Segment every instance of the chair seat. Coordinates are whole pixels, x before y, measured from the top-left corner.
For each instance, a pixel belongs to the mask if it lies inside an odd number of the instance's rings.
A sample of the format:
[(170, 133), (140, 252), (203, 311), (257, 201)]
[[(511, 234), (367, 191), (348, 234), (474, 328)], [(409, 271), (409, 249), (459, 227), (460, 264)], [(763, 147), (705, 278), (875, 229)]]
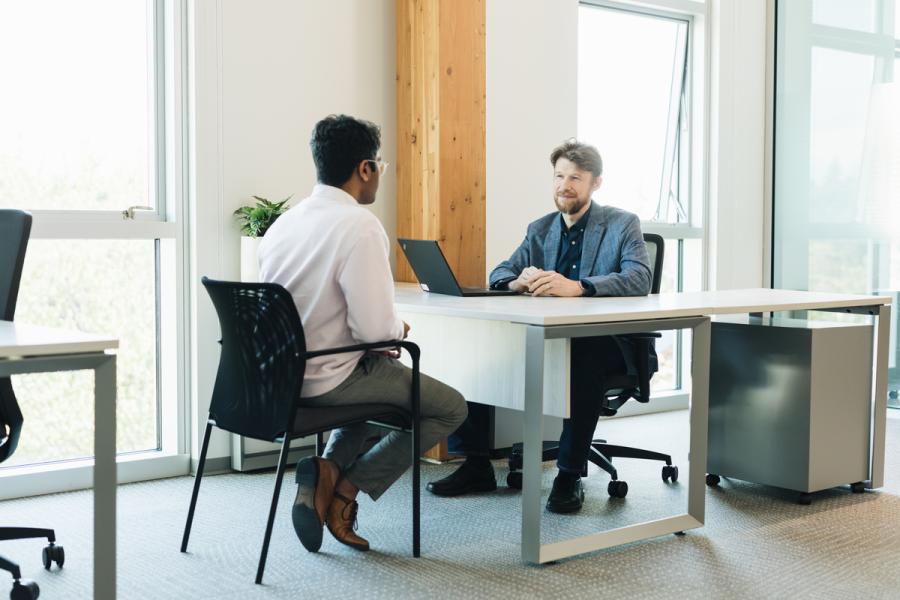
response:
[(393, 427), (401, 429), (410, 429), (412, 425), (409, 412), (390, 404), (361, 404), (354, 405), (315, 407), (300, 407), (296, 416), (292, 438), (302, 437), (339, 427), (370, 421), (375, 421)]

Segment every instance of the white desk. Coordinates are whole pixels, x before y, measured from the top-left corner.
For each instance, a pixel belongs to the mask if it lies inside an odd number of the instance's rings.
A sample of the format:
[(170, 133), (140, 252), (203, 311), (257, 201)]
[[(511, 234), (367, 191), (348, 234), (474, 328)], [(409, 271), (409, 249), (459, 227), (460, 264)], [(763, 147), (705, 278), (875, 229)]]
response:
[[(522, 559), (531, 563), (543, 563), (586, 552), (702, 526), (704, 521), (709, 367), (710, 316), (721, 314), (756, 313), (792, 310), (821, 310), (869, 314), (876, 318), (873, 336), (875, 362), (870, 440), (869, 488), (882, 487), (886, 406), (886, 374), (891, 298), (853, 295), (762, 289), (663, 294), (636, 298), (541, 298), (526, 296), (473, 297), (465, 298), (424, 293), (415, 284), (397, 284), (395, 299), (400, 315), (411, 324), (411, 339), (423, 347), (421, 370), (457, 388), (467, 398), (508, 408), (524, 410), (522, 520)], [(580, 337), (666, 330), (687, 329), (693, 330), (690, 416), (690, 462), (687, 513), (549, 544), (541, 544), (541, 450), (543, 414), (568, 417), (570, 339)]]
[(115, 599), (116, 586), (116, 355), (106, 352), (118, 348), (118, 341), (112, 338), (0, 321), (0, 378), (17, 374), (92, 369), (95, 373), (94, 514), (94, 599)]

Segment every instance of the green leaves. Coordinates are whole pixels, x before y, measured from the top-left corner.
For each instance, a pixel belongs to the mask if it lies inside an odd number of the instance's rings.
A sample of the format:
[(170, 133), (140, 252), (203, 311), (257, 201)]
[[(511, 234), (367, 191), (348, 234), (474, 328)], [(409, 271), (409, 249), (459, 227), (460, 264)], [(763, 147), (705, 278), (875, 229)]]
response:
[(280, 215), (288, 210), (287, 202), (291, 199), (292, 195), (279, 202), (271, 202), (264, 198), (255, 195), (251, 197), (257, 201), (254, 206), (242, 206), (232, 213), (237, 217), (243, 234), (253, 238), (261, 237)]

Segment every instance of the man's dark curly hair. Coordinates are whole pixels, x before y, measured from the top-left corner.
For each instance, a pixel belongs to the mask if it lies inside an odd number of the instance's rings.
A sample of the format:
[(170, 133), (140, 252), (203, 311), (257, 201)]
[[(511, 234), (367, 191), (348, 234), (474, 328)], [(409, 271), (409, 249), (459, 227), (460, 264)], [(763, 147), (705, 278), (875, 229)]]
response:
[(328, 185), (339, 187), (348, 181), (352, 175), (353, 171), (362, 160), (376, 158), (380, 145), (380, 130), (378, 126), (368, 121), (358, 119), (345, 115), (330, 115), (317, 123), (313, 130), (310, 144), (319, 182)]

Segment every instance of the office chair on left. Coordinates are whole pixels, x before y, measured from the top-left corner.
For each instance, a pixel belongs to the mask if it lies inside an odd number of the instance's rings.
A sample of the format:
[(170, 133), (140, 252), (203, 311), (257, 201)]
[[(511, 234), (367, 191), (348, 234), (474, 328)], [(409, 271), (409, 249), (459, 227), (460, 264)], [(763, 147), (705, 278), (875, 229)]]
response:
[[(7, 321), (13, 320), (26, 249), (30, 232), (32, 218), (29, 213), (18, 210), (1, 209), (0, 214), (0, 319)], [(23, 419), (9, 377), (0, 378), (0, 464), (8, 459), (15, 451), (21, 434)], [(65, 560), (64, 547), (55, 545), (55, 532), (51, 529), (0, 526), (0, 541), (47, 537), (49, 544), (43, 551), (43, 564), (48, 571), (54, 561), (61, 568)], [(35, 582), (21, 578), (19, 565), (0, 555), (0, 569), (10, 572), (14, 580), (10, 600), (33, 600), (39, 597), (39, 587)]]

